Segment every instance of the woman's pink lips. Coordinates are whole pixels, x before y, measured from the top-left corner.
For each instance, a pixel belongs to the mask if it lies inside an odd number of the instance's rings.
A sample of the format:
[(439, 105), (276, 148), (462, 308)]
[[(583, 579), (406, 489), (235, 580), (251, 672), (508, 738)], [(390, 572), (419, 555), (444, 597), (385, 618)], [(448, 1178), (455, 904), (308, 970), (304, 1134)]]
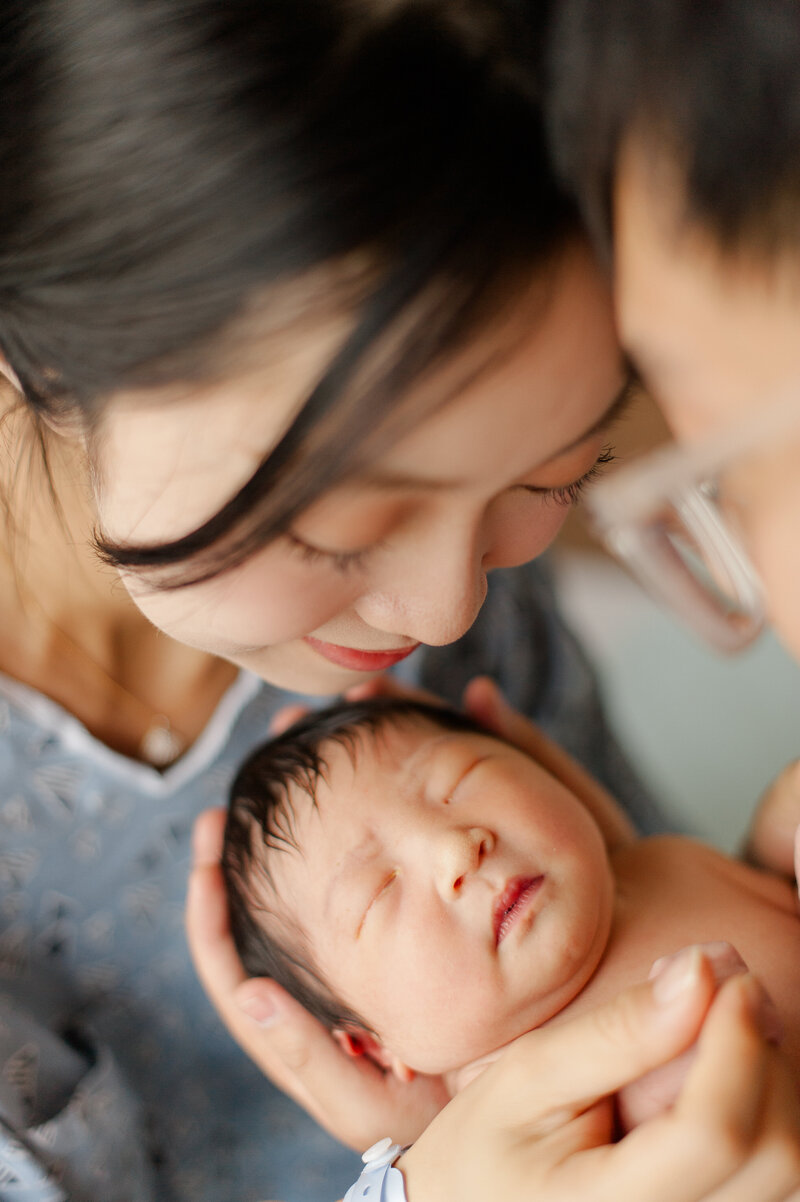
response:
[(531, 877), (515, 877), (508, 881), (505, 888), (495, 904), (493, 916), (493, 924), (496, 946), (500, 944), (507, 936), (544, 880), (544, 874)]
[(366, 672), (382, 671), (401, 661), (411, 654), (419, 646), (419, 642), (396, 650), (371, 652), (328, 643), (307, 635), (304, 640), (316, 651), (325, 658), (336, 665), (347, 669)]

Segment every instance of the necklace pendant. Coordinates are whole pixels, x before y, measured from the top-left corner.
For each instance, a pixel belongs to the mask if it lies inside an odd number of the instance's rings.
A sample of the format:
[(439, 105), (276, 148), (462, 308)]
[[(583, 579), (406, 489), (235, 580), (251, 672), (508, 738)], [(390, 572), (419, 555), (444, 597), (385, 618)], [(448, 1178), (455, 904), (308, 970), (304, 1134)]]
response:
[(139, 748), (141, 758), (156, 768), (165, 768), (174, 762), (182, 753), (185, 747), (185, 740), (173, 730), (168, 718), (164, 715), (156, 715), (142, 738)]

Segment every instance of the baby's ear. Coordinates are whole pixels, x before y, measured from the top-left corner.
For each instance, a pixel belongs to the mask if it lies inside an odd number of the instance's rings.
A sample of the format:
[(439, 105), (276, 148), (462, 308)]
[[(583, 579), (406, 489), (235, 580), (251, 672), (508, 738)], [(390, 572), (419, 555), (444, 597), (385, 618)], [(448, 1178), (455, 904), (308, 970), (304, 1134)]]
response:
[(403, 1083), (410, 1083), (417, 1074), (398, 1057), (392, 1053), (371, 1033), (362, 1028), (350, 1028), (334, 1028), (331, 1033), (334, 1039), (345, 1054), (352, 1057), (366, 1056), (379, 1066), (391, 1072)]

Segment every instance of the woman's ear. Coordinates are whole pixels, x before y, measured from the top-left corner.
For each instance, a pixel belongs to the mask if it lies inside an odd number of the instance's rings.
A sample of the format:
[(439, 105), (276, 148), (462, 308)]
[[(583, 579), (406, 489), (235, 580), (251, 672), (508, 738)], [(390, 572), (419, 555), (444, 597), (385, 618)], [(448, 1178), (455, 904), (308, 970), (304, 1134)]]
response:
[[(64, 407), (61, 412), (50, 411), (45, 407), (37, 407), (36, 419), (63, 439), (86, 445), (87, 426), (79, 408)], [(17, 392), (24, 396), (24, 391), (18, 376), (0, 350), (0, 387), (4, 378), (12, 385)], [(45, 368), (42, 372), (42, 380), (57, 382), (59, 378), (58, 373), (53, 369)]]
[(416, 1076), (415, 1071), (387, 1049), (373, 1034), (361, 1028), (335, 1028), (331, 1033), (334, 1039), (345, 1054), (351, 1057), (366, 1056), (380, 1067), (392, 1072), (402, 1083), (410, 1083)]
[(0, 375), (4, 376), (20, 394), (23, 390), (20, 381), (13, 369), (3, 355), (0, 352)]

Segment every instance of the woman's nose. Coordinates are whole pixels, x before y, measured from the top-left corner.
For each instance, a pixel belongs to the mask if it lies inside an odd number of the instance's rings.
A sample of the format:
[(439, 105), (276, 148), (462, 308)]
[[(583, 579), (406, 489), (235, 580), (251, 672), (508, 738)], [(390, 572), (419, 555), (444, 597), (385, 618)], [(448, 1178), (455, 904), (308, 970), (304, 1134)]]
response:
[(448, 901), (457, 899), (469, 878), (478, 871), (483, 860), (494, 848), (495, 838), (491, 831), (482, 827), (447, 827), (438, 836), (435, 871), (437, 888), (441, 896)]
[(380, 581), (356, 603), (355, 607), (362, 620), (375, 629), (409, 638), (431, 646), (445, 645), (458, 639), (472, 626), (486, 596), (487, 582), (480, 551), (473, 546), (455, 547), (451, 545), (438, 554), (433, 547), (425, 553), (420, 548), (402, 564), (393, 565), (393, 578)]

